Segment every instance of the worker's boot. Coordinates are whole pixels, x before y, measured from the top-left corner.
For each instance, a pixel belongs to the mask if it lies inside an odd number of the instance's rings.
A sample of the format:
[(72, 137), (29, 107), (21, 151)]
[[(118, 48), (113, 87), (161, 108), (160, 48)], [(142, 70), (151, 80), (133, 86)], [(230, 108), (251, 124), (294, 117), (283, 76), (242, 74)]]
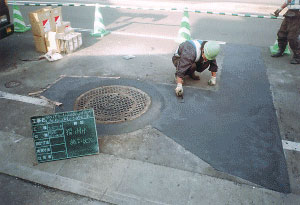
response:
[(200, 77), (199, 76), (195, 74), (195, 72), (194, 72), (190, 74), (189, 73), (190, 78), (192, 78), (194, 80), (200, 80)]
[(288, 42), (286, 42), (282, 40), (278, 39), (278, 52), (274, 54), (271, 55), (271, 57), (279, 57), (283, 56), (287, 43)]
[(283, 56), (284, 51), (285, 50), (281, 51), (283, 50), (280, 50), (276, 53), (271, 55), (271, 57), (279, 57)]
[(196, 64), (193, 64), (188, 73), (189, 77), (193, 79), (194, 80), (200, 80), (200, 77), (199, 76), (195, 74), (196, 68)]
[(298, 49), (298, 50), (294, 52), (294, 55), (291, 61), (289, 62), (292, 64), (300, 64), (300, 49)]
[(290, 62), (292, 64), (300, 64), (300, 59), (293, 58)]
[(300, 64), (300, 44), (299, 40), (293, 40), (289, 41), (290, 46), (294, 54), (292, 60), (289, 62), (292, 64)]

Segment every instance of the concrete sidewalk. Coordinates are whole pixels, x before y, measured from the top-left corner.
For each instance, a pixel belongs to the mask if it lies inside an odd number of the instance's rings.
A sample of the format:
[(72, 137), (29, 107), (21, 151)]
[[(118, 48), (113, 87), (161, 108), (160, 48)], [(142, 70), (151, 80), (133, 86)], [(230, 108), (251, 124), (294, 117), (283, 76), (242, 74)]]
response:
[(1, 158), (0, 165), (0, 172), (31, 181), (39, 184), (99, 200), (115, 204), (180, 204), (184, 205), (191, 204), (299, 204), (300, 200), (299, 196), (291, 194), (287, 195), (265, 189), (220, 179), (192, 172), (166, 167), (144, 162), (116, 157), (112, 155), (102, 154), (86, 157), (52, 162), (48, 163), (36, 164), (33, 144), (31, 139), (5, 132), (0, 132)]

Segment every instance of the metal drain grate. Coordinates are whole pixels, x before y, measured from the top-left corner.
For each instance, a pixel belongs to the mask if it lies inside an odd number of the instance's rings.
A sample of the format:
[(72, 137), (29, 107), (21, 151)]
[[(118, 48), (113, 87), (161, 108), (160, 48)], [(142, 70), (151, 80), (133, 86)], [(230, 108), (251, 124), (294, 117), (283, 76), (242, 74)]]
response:
[(92, 108), (94, 109), (95, 117), (97, 123), (106, 123), (104, 124), (112, 123), (116, 123), (123, 122), (128, 120), (132, 120), (140, 116), (147, 111), (151, 103), (151, 99), (147, 94), (140, 90), (132, 87), (124, 86), (104, 86), (97, 88), (93, 89), (83, 94), (76, 99), (74, 109), (77, 110)]
[(17, 87), (21, 85), (21, 82), (19, 81), (8, 81), (10, 82), (6, 82), (5, 85), (6, 88), (12, 88)]

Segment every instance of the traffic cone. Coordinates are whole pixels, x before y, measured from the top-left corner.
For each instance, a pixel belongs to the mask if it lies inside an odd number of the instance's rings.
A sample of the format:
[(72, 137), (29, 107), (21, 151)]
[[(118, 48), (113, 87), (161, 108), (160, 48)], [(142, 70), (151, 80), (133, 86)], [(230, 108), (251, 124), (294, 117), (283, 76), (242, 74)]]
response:
[[(273, 54), (277, 53), (279, 49), (278, 45), (278, 41), (276, 40), (273, 46), (270, 46), (271, 55), (272, 54)], [(291, 54), (289, 49), (287, 44), (285, 51), (284, 50), (284, 54), (290, 55)]]
[(17, 5), (13, 5), (13, 14), (14, 28), (14, 32), (25, 32), (31, 29), (29, 28), (31, 27), (26, 26), (25, 22), (24, 21), (23, 17), (20, 11), (18, 6)]
[(191, 40), (190, 26), (189, 21), (189, 16), (188, 11), (184, 11), (183, 16), (181, 21), (181, 25), (179, 30), (177, 39), (175, 40), (177, 43), (181, 43), (186, 41), (187, 40)]
[(94, 29), (93, 33), (91, 33), (92, 36), (101, 37), (102, 37), (110, 33), (110, 31), (107, 31), (105, 28), (105, 27), (102, 15), (101, 13), (99, 4), (96, 4), (95, 9), (95, 14), (94, 25)]

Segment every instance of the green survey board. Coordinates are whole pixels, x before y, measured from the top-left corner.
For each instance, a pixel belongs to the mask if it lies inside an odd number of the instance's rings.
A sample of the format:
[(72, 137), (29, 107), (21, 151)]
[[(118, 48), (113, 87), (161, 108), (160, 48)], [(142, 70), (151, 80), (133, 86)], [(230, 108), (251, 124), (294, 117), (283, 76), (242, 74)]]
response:
[(93, 108), (84, 110), (65, 112), (42, 116), (37, 116), (31, 117), (31, 121), (33, 136), (38, 163), (83, 156), (97, 154), (99, 153), (99, 149), (97, 133)]

